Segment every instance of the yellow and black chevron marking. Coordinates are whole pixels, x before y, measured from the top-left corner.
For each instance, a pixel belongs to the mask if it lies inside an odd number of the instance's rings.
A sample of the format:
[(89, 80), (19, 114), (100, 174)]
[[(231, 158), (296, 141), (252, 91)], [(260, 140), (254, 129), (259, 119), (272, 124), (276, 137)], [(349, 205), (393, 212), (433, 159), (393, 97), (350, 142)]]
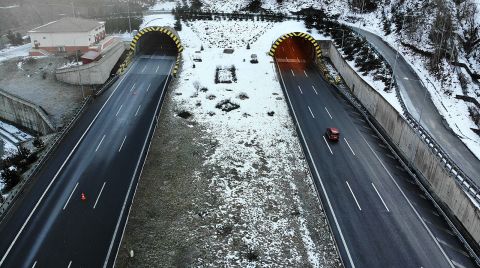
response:
[(287, 38), (296, 36), (304, 38), (310, 42), (311, 42), (315, 49), (315, 53), (317, 58), (321, 58), (322, 56), (321, 49), (319, 45), (315, 39), (310, 35), (306, 33), (298, 32), (294, 32), (292, 33), (284, 34), (274, 42), (269, 52), (269, 55), (273, 57), (275, 54), (276, 49), (277, 49), (282, 42), (287, 39)]
[(173, 76), (176, 77), (179, 67), (180, 61), (180, 53), (177, 57), (175, 65), (172, 72)]
[(133, 57), (133, 51), (129, 51), (125, 59), (121, 64), (118, 69), (117, 74), (119, 74), (119, 75), (124, 73), (128, 66), (131, 62)]
[(154, 32), (154, 31), (163, 33), (167, 35), (172, 38), (175, 43), (177, 47), (178, 53), (181, 53), (184, 49), (180, 41), (176, 35), (170, 30), (166, 28), (157, 26), (150, 26), (152, 27), (147, 27), (140, 30), (136, 36), (135, 36), (130, 44), (130, 50), (135, 51), (136, 46), (139, 39), (145, 34), (149, 32)]

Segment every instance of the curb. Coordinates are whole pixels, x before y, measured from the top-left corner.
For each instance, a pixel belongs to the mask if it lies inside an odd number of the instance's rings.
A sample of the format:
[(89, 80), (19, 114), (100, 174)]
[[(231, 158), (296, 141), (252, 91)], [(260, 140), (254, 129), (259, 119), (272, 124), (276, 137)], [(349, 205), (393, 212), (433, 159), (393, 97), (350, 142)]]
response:
[(81, 107), (77, 111), (75, 115), (72, 119), (57, 135), (53, 142), (48, 148), (43, 155), (38, 161), (37, 163), (33, 165), (33, 170), (32, 168), (22, 175), (21, 181), (10, 191), (8, 196), (0, 206), (0, 222), (2, 222), (6, 215), (8, 213), (18, 197), (22, 194), (25, 189), (26, 185), (31, 182), (32, 178), (36, 175), (49, 159), (54, 150), (58, 147), (60, 143), (72, 127), (78, 120), (85, 111), (89, 104), (92, 100), (92, 96), (88, 96), (83, 102)]

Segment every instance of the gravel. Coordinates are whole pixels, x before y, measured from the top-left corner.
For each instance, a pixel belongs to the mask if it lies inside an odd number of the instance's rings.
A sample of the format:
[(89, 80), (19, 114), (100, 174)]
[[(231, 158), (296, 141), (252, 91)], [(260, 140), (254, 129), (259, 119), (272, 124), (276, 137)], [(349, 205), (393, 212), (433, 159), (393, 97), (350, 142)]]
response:
[[(194, 115), (186, 119), (177, 115), (183, 108), (174, 99), (174, 90), (166, 97), (160, 118), (139, 184), (116, 262), (116, 267), (226, 267), (341, 267), (333, 239), (327, 224), (325, 214), (317, 197), (305, 162), (296, 143), (291, 145), (292, 155), (266, 155), (263, 144), (253, 139), (237, 146), (252, 149), (260, 161), (251, 164), (255, 171), (246, 175), (237, 169), (236, 164), (229, 167), (223, 163), (231, 161), (232, 155), (225, 154), (224, 159), (211, 161), (214, 154), (222, 144), (211, 135), (211, 129), (195, 120), (195, 111), (189, 111)], [(268, 163), (285, 157), (290, 164), (285, 169), (271, 168)], [(177, 81), (169, 87), (175, 89)], [(291, 135), (296, 135), (292, 127)]]
[[(62, 127), (73, 116), (76, 109), (80, 106), (82, 99), (82, 92), (80, 87), (71, 85), (57, 81), (54, 73), (57, 66), (63, 65), (69, 61), (64, 58), (52, 56), (53, 57), (41, 57), (37, 58), (27, 57), (20, 57), (0, 62), (0, 88), (10, 93), (18, 96), (40, 106), (46, 111), (54, 125), (58, 128)], [(89, 88), (85, 88), (87, 93)]]

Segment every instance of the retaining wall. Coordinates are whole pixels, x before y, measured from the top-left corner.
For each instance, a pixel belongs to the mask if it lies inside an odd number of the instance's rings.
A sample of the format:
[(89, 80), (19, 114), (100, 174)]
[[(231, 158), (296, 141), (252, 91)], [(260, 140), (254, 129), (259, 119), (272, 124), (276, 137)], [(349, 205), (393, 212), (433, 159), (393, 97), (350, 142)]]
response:
[(454, 215), (478, 245), (480, 242), (480, 211), (467, 194), (461, 187), (453, 175), (449, 172), (444, 163), (421, 137), (400, 113), (392, 106), (374, 89), (363, 80), (348, 64), (343, 58), (335, 47), (330, 41), (319, 41), (324, 56), (328, 57), (341, 75), (350, 90), (376, 120), (391, 141), (397, 148), (403, 156), (422, 176), (428, 187), (437, 198), (448, 209), (450, 214)]
[(119, 42), (107, 51), (100, 60), (85, 65), (62, 69), (56, 69), (56, 76), (57, 80), (65, 82), (70, 84), (77, 85), (101, 85), (105, 83), (110, 76), (111, 71), (118, 61), (126, 48), (125, 44), (123, 42)]
[(55, 127), (50, 121), (47, 115), (39, 106), (20, 98), (0, 89), (0, 118), (12, 122), (33, 132), (40, 133), (43, 135), (49, 134), (55, 131)]

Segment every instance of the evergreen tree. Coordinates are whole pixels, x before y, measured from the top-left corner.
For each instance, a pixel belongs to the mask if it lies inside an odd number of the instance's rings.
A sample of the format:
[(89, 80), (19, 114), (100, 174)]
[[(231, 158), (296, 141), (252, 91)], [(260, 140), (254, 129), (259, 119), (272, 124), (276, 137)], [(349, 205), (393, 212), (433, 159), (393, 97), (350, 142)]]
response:
[(182, 29), (182, 25), (180, 19), (177, 19), (174, 25), (174, 29), (177, 31), (181, 31)]
[(1, 176), (2, 180), (5, 185), (5, 189), (6, 191), (10, 190), (18, 184), (20, 180), (20, 176), (17, 170), (13, 168), (8, 168), (4, 170), (3, 170)]

